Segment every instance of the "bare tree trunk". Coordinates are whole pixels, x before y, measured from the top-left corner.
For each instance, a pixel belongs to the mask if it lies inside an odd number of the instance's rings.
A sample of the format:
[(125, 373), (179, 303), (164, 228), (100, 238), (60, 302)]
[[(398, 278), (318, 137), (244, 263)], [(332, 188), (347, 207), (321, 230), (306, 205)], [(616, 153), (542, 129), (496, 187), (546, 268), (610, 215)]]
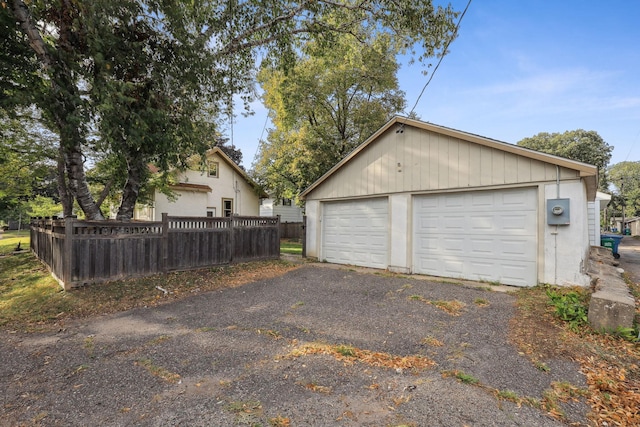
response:
[(147, 166), (142, 156), (138, 155), (131, 156), (127, 155), (127, 166), (128, 178), (123, 190), (122, 200), (116, 219), (122, 221), (130, 221), (133, 217), (136, 201), (137, 201), (141, 185), (143, 181)]
[(84, 169), (84, 165), (83, 156), (79, 144), (74, 144), (73, 140), (63, 143), (63, 148), (65, 155), (65, 164), (70, 188), (71, 192), (75, 197), (88, 220), (104, 220), (105, 218), (99, 208), (89, 190)]
[(113, 186), (114, 180), (110, 179), (104, 187), (101, 193), (96, 201), (96, 203), (101, 209), (102, 204), (106, 198), (108, 196), (112, 186)]
[(69, 217), (73, 215), (73, 197), (69, 193), (66, 181), (65, 170), (64, 154), (60, 146), (57, 162), (57, 172), (58, 170), (57, 179), (58, 191), (62, 206), (63, 206), (63, 217)]
[[(104, 217), (89, 190), (84, 171), (84, 163), (81, 149), (83, 138), (73, 117), (78, 114), (77, 101), (77, 88), (69, 70), (64, 63), (55, 60), (44, 42), (28, 7), (23, 0), (12, 0), (12, 10), (16, 19), (27, 36), (31, 47), (38, 56), (45, 70), (49, 72), (52, 97), (54, 101), (48, 107), (48, 111), (54, 119), (59, 131), (61, 148), (68, 180), (68, 186), (60, 184), (65, 182), (63, 177), (59, 177), (58, 182), (64, 193), (59, 194), (62, 200), (67, 200), (69, 192), (76, 198), (87, 219), (104, 221)], [(69, 29), (62, 20), (60, 24), (60, 39), (69, 38)], [(61, 7), (66, 8), (72, 7), (67, 3), (63, 1)], [(63, 171), (59, 168), (59, 174)]]

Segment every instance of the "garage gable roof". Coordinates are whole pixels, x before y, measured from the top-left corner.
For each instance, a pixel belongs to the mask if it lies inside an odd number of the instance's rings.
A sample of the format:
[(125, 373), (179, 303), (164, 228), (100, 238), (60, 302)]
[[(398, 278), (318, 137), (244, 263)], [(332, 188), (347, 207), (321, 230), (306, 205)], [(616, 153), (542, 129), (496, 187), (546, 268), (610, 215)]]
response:
[(508, 143), (469, 133), (430, 123), (399, 116), (395, 116), (365, 141), (357, 147), (353, 151), (300, 194), (302, 200), (312, 191), (319, 186), (332, 175), (346, 164), (391, 127), (395, 125), (399, 126), (398, 132), (405, 126), (409, 126), (456, 138), (461, 140), (510, 153), (520, 156), (577, 171), (580, 177), (585, 178), (590, 200), (594, 199), (597, 185), (597, 167), (584, 163), (545, 153)]

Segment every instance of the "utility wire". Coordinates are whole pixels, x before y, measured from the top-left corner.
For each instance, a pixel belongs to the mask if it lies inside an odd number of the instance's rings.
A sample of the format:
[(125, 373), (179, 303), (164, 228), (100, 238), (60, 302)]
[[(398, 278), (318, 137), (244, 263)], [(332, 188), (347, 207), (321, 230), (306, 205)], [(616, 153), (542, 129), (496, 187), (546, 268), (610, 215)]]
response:
[[(433, 78), (443, 59), (447, 51), (450, 44), (455, 37), (451, 37), (447, 42), (444, 48), (443, 53), (440, 57), (438, 62), (432, 72), (428, 80), (424, 86), (417, 99), (413, 107), (408, 115), (410, 116), (414, 111), (417, 106), (420, 99)], [(472, 0), (469, 0), (464, 10), (461, 15), (454, 32), (454, 36), (457, 35), (460, 25), (460, 24), (470, 5)]]
[(633, 150), (638, 139), (638, 136), (640, 136), (640, 130), (636, 135), (636, 136), (632, 142), (631, 146), (627, 155), (625, 159), (625, 161), (627, 161), (631, 154), (632, 150)]
[(253, 157), (253, 163), (255, 164), (257, 160), (260, 150), (263, 145), (263, 138), (267, 125), (269, 119), (269, 115), (267, 113), (265, 120), (261, 134), (258, 142), (258, 146), (256, 147), (256, 151)]

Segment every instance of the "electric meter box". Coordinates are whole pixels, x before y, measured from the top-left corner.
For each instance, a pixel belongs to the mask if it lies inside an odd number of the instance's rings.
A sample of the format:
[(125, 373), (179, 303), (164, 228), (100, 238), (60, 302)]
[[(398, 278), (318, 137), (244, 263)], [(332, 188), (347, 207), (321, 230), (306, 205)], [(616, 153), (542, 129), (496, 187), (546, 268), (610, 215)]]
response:
[(548, 225), (570, 225), (570, 199), (547, 199), (547, 221)]

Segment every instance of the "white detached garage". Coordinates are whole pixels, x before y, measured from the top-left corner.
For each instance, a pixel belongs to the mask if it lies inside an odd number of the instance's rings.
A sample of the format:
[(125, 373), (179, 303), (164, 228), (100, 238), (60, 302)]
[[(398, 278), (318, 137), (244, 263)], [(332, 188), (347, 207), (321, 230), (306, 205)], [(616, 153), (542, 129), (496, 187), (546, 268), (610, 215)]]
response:
[(307, 255), (328, 262), (386, 269), (399, 272), (497, 282), (519, 286), (530, 286), (540, 283), (589, 285), (586, 269), (590, 244), (587, 202), (596, 200), (597, 169), (593, 166), (537, 152), (509, 144), (428, 123), (396, 117), (301, 194), (306, 201), (307, 227)]

